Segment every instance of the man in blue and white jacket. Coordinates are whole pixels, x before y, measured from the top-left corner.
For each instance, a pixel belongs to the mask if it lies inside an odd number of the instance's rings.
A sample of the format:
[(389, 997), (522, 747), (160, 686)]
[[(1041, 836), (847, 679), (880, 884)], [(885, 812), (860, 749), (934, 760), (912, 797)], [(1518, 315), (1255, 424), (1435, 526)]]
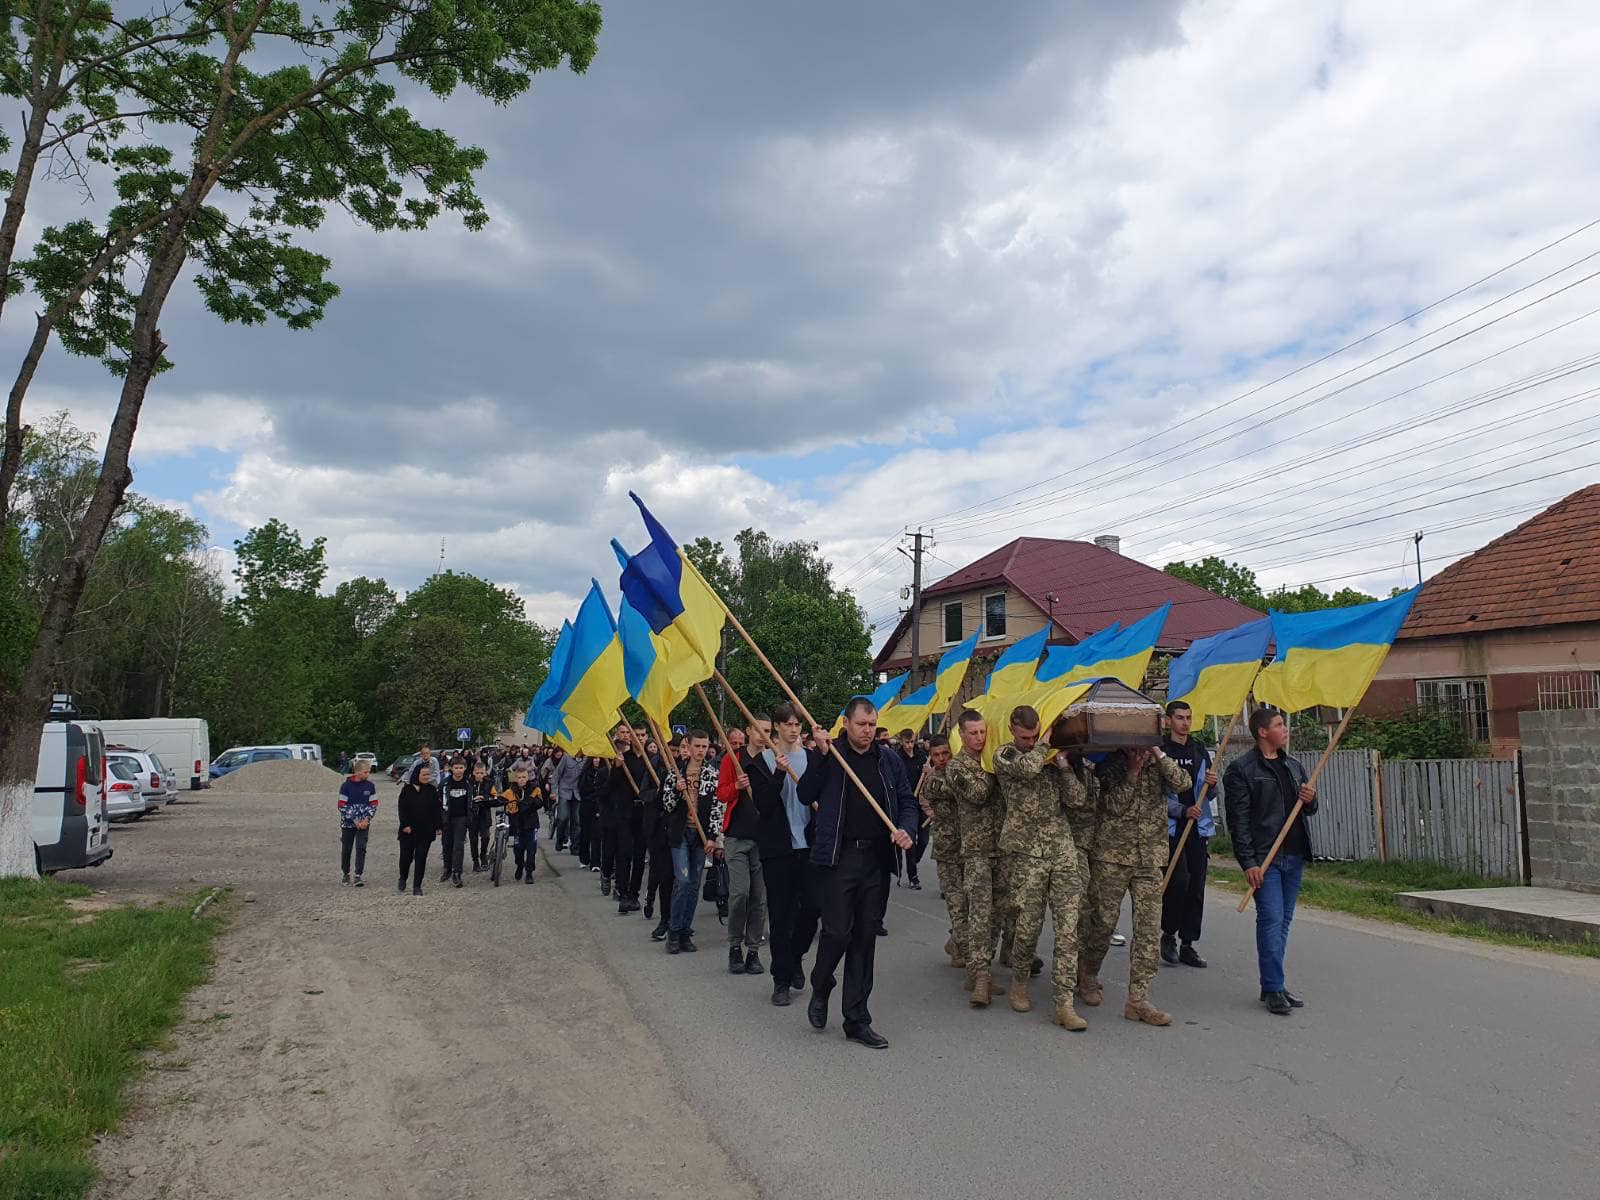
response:
[[(1184, 701), (1171, 701), (1166, 707), (1168, 734), (1161, 751), (1194, 781), (1186, 791), (1166, 794), (1170, 860), (1188, 820), (1196, 821), (1163, 898), (1161, 957), (1166, 964), (1204, 968), (1207, 964), (1194, 947), (1201, 933), (1210, 838), (1215, 834), (1214, 796), (1217, 777), (1209, 752), (1190, 737), (1194, 713)], [(1197, 792), (1203, 793), (1203, 800), (1196, 802)]]
[(342, 782), (338, 802), (341, 832), (341, 872), (343, 885), (352, 883), (351, 866), (352, 850), (354, 850), (354, 885), (362, 888), (364, 867), (370, 822), (377, 810), (376, 789), (369, 777), (371, 763), (367, 760), (359, 759), (354, 762), (352, 774)]

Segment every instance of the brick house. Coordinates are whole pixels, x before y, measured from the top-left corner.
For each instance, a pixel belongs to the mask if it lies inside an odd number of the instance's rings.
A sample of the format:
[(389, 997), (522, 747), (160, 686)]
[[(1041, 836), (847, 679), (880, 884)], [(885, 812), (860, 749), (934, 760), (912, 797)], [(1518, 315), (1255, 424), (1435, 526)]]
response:
[[(1258, 611), (1120, 554), (1118, 538), (1106, 537), (1090, 542), (1026, 537), (1013, 540), (923, 590), (919, 639), (920, 669), (907, 690), (931, 680), (940, 655), (982, 627), (977, 656), (990, 661), (1009, 645), (1052, 624), (1051, 644), (1073, 644), (1116, 621), (1129, 624), (1170, 600), (1173, 605), (1157, 650), (1180, 652), (1194, 640), (1261, 617)], [(905, 671), (911, 667), (910, 613), (904, 614), (874, 661), (874, 671), (893, 673)], [(970, 671), (959, 700), (980, 692), (987, 673), (987, 666)]]
[(1459, 714), (1471, 738), (1498, 756), (1511, 755), (1519, 746), (1518, 714), (1527, 710), (1600, 707), (1600, 484), (1575, 492), (1427, 581), (1362, 707), (1371, 712), (1395, 711), (1417, 705), (1444, 707)]

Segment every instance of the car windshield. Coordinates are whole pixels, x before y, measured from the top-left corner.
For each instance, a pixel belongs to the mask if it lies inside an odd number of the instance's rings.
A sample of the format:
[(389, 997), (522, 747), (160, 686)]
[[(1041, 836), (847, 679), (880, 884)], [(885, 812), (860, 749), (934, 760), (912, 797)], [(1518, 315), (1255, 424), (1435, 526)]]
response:
[(249, 761), (249, 751), (227, 751), (214, 764), (221, 768), (233, 768)]
[(150, 752), (148, 756), (154, 770), (162, 774), (167, 773), (167, 768), (156, 753)]
[(256, 757), (257, 761), (268, 760), (281, 760), (291, 758), (291, 754), (285, 750), (265, 750), (257, 753)]

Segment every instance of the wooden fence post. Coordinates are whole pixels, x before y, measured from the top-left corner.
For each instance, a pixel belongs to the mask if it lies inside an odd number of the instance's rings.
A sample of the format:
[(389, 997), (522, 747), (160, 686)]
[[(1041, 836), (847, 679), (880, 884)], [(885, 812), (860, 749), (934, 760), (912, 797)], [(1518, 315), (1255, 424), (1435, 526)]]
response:
[(1377, 839), (1378, 859), (1381, 864), (1387, 861), (1387, 846), (1382, 771), (1382, 758), (1380, 750), (1374, 749), (1370, 751), (1371, 761), (1372, 786), (1377, 826)]

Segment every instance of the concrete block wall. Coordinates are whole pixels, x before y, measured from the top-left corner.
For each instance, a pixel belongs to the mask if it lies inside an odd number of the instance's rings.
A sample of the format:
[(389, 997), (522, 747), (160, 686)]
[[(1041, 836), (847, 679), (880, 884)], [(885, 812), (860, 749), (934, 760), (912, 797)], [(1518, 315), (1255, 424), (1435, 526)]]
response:
[(1526, 813), (1526, 837), (1533, 885), (1558, 887), (1600, 893), (1600, 710), (1525, 711), (1519, 715)]

